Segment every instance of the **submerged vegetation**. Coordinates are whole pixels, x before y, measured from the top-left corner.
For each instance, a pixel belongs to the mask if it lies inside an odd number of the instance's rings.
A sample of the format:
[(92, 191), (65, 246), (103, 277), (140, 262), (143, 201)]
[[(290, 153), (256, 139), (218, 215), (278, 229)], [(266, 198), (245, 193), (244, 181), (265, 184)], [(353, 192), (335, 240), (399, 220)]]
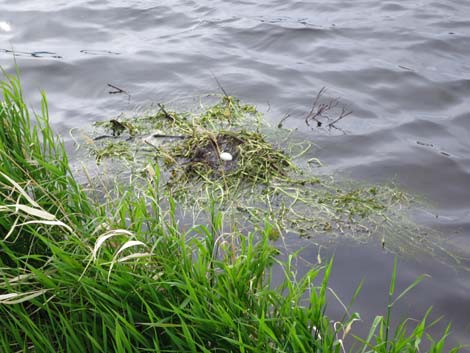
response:
[[(314, 267), (303, 277), (297, 278), (291, 255), (286, 263), (277, 259), (277, 251), (268, 239), (276, 225), (267, 217), (261, 226), (249, 233), (233, 230), (230, 234), (223, 231), (224, 213), (217, 198), (205, 205), (210, 222), (183, 229), (176, 220), (177, 198), (171, 197), (171, 190), (160, 187), (162, 174), (157, 163), (149, 166), (138, 184), (120, 185), (100, 198), (92, 198), (73, 177), (63, 145), (53, 134), (48, 122), (47, 104), (44, 97), (41, 113), (32, 120), (23, 100), (19, 83), (14, 77), (1, 83), (3, 97), (0, 110), (0, 225), (2, 232), (0, 243), (0, 317), (2, 324), (0, 335), (0, 351), (6, 352), (258, 352), (422, 352), (427, 329), (435, 323), (428, 320), (429, 313), (416, 323), (406, 320), (395, 329), (390, 323), (391, 311), (401, 296), (418, 283), (420, 278), (401, 294), (395, 295), (395, 270), (392, 277), (386, 314), (376, 317), (366, 338), (356, 337), (353, 323), (359, 319), (359, 314), (346, 312), (344, 319), (336, 321), (326, 316), (328, 283), (332, 262)], [(442, 353), (449, 332), (448, 327), (440, 338), (428, 338), (426, 352)], [(290, 161), (280, 151), (271, 150), (282, 167), (275, 179), (289, 178)], [(324, 189), (324, 198), (339, 199), (343, 202), (356, 202), (356, 194), (327, 193)], [(345, 337), (355, 337), (354, 348), (344, 346)], [(240, 171), (212, 167), (224, 175)], [(231, 135), (212, 137), (221, 145)], [(271, 280), (274, 273), (284, 279), (277, 285)], [(369, 197), (376, 197), (381, 192), (368, 189)], [(208, 116), (224, 106), (217, 106), (207, 112)], [(130, 136), (137, 136), (140, 132), (137, 126)], [(237, 135), (237, 141), (244, 145), (245, 139)], [(194, 158), (181, 152), (180, 158)], [(173, 115), (162, 108), (160, 114)], [(266, 146), (260, 138), (256, 146)], [(228, 121), (233, 118), (230, 113), (225, 115)], [(167, 118), (174, 125), (178, 119)]]

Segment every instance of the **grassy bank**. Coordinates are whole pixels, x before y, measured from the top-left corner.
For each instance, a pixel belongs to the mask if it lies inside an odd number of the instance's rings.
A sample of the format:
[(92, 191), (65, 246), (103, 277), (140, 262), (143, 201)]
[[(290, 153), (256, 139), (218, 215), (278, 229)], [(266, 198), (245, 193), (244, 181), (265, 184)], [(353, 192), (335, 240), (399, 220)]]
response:
[[(122, 185), (103, 197), (92, 199), (73, 178), (62, 143), (53, 134), (48, 122), (47, 104), (44, 97), (40, 114), (32, 118), (23, 100), (19, 83), (14, 77), (2, 82), (2, 104), (0, 108), (0, 252), (1, 281), (0, 286), (0, 351), (6, 352), (276, 352), (422, 352), (429, 322), (427, 313), (417, 324), (405, 320), (399, 327), (389, 327), (392, 308), (401, 297), (394, 292), (394, 274), (390, 285), (389, 306), (371, 324), (370, 335), (357, 339), (354, 350), (343, 346), (344, 337), (354, 334), (354, 323), (360, 315), (348, 313), (342, 321), (333, 321), (326, 316), (328, 283), (332, 263), (312, 268), (304, 277), (296, 278), (291, 256), (287, 263), (277, 260), (277, 251), (270, 242), (273, 226), (267, 219), (258, 231), (246, 234), (223, 231), (223, 214), (218, 211), (215, 201), (207, 206), (210, 222), (181, 230), (175, 216), (176, 202), (159, 188), (159, 168), (151, 165), (138, 188)], [(440, 338), (427, 338), (426, 349), (430, 352), (443, 352), (443, 346), (448, 333), (447, 329)], [(284, 274), (281, 285), (274, 286), (271, 280), (274, 271)]]

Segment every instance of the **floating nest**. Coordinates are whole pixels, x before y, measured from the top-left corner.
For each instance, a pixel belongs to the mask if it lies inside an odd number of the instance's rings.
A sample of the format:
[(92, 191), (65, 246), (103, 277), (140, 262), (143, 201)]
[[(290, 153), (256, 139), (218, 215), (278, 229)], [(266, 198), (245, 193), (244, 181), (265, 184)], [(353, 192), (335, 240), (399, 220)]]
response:
[[(234, 171), (238, 169), (240, 160), (240, 154), (246, 143), (246, 139), (239, 137), (232, 133), (226, 132), (222, 132), (215, 135), (209, 133), (199, 136), (189, 138), (184, 142), (180, 144), (173, 149), (174, 155), (184, 159), (186, 164), (188, 173), (198, 170), (216, 176), (220, 176)], [(222, 158), (224, 154), (230, 156), (230, 158)]]
[[(159, 187), (178, 202), (178, 206), (183, 209), (192, 209), (194, 214), (214, 203), (231, 218), (248, 224), (261, 227), (268, 222), (277, 230), (272, 234), (297, 233), (306, 237), (320, 234), (349, 234), (356, 238), (368, 237), (372, 234), (401, 233), (412, 242), (414, 238), (406, 229), (417, 229), (406, 224), (403, 209), (409, 206), (410, 197), (392, 185), (366, 185), (355, 183), (336, 182), (332, 177), (319, 177), (313, 174), (311, 167), (307, 168), (309, 159), (304, 156), (309, 148), (308, 144), (293, 141), (292, 132), (279, 126), (275, 129), (266, 124), (253, 106), (242, 104), (238, 99), (224, 95), (219, 101), (195, 113), (173, 111), (160, 104), (157, 112), (130, 118), (121, 117), (98, 123), (90, 146), (93, 154), (99, 162), (107, 158), (123, 158), (136, 174), (149, 166), (157, 171)], [(301, 161), (302, 168), (294, 161)], [(228, 154), (232, 158), (220, 158)]]
[[(184, 178), (186, 182), (194, 178), (215, 180), (222, 178), (235, 184), (246, 183), (258, 183), (267, 184), (274, 178), (284, 178), (296, 168), (287, 155), (266, 141), (264, 137), (258, 132), (249, 132), (245, 130), (239, 131), (225, 131), (217, 133), (207, 132), (192, 136), (175, 145), (167, 152), (177, 160), (174, 166), (177, 170), (180, 181)], [(229, 155), (229, 160), (221, 157)]]

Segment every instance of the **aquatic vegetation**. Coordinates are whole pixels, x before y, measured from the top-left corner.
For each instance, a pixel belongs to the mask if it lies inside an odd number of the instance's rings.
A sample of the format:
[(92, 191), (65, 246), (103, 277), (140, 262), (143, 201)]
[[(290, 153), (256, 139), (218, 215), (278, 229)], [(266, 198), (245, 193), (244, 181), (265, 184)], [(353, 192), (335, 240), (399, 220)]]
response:
[[(159, 103), (157, 112), (97, 122), (93, 136), (94, 143), (88, 145), (98, 162), (103, 162), (107, 156), (122, 158), (126, 162), (123, 169), (132, 170), (135, 176), (147, 165), (158, 164), (160, 171), (160, 187), (178, 201), (179, 207), (187, 212), (200, 214), (214, 200), (232, 220), (239, 220), (236, 227), (263, 227), (266, 218), (276, 229), (276, 234), (296, 233), (302, 236), (313, 236), (317, 234), (343, 234), (362, 239), (372, 233), (385, 234), (383, 241), (396, 252), (394, 234), (407, 232), (408, 225), (403, 212), (413, 201), (412, 197), (392, 185), (362, 185), (315, 174), (316, 169), (311, 166), (312, 159), (304, 157), (311, 147), (307, 142), (298, 141), (294, 131), (268, 125), (254, 106), (248, 105), (233, 97), (224, 94), (210, 96), (211, 101), (205, 104), (201, 98), (199, 111), (174, 111)], [(322, 109), (317, 97), (314, 104), (316, 116), (326, 109), (332, 109), (333, 103)], [(410, 232), (399, 241), (405, 241), (410, 247), (414, 246), (414, 232)], [(220, 159), (221, 154), (230, 154), (231, 160)]]
[(112, 141), (108, 141), (98, 150), (94, 150), (93, 153), (96, 159), (97, 163), (100, 163), (103, 159), (108, 158), (115, 158), (124, 159), (130, 161), (132, 160), (132, 154), (127, 144), (121, 141), (117, 142)]
[[(224, 214), (213, 201), (206, 209), (211, 218), (207, 225), (195, 224), (183, 230), (175, 219), (176, 201), (162, 191), (159, 181), (161, 174), (157, 165), (149, 166), (139, 185), (115, 185), (115, 189), (98, 202), (93, 201), (72, 176), (63, 145), (53, 134), (48, 122), (46, 102), (33, 127), (17, 79), (9, 77), (2, 84), (3, 99), (0, 111), (0, 219), (2, 234), (0, 241), (0, 266), (2, 278), (0, 282), (0, 351), (5, 352), (188, 352), (353, 352), (343, 344), (345, 337), (354, 335), (354, 324), (360, 314), (346, 312), (344, 319), (336, 321), (326, 316), (328, 282), (333, 261), (324, 266), (317, 265), (299, 279), (295, 274), (293, 255), (284, 263), (277, 258), (278, 250), (268, 241), (275, 226), (266, 221), (263, 228), (247, 233), (222, 231)], [(414, 326), (406, 319), (394, 330), (390, 323), (391, 310), (399, 299), (417, 284), (420, 278), (401, 294), (394, 297), (395, 270), (391, 284), (387, 314), (376, 318), (367, 338), (357, 338), (356, 352), (420, 352), (426, 331), (433, 323), (428, 324), (428, 314)], [(448, 329), (435, 342), (430, 339), (428, 352), (443, 353)], [(282, 275), (283, 280), (276, 286), (272, 280), (274, 272)], [(24, 249), (25, 242), (41, 244)], [(352, 203), (355, 195), (344, 196)], [(168, 199), (168, 207), (161, 207)]]

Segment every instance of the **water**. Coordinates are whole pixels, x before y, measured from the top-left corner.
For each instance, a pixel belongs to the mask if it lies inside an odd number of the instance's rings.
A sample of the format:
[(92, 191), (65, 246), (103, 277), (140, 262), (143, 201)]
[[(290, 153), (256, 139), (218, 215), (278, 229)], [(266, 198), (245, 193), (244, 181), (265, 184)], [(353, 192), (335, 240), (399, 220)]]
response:
[[(0, 0), (0, 65), (8, 71), (13, 71), (13, 54), (21, 71), (24, 88), (30, 103), (36, 105), (40, 88), (47, 92), (54, 128), (67, 139), (69, 128), (85, 126), (95, 120), (113, 118), (122, 111), (135, 111), (149, 104), (218, 90), (213, 74), (228, 92), (260, 107), (271, 121), (276, 122), (289, 113), (285, 127), (295, 128), (318, 146), (313, 152), (327, 165), (327, 171), (373, 182), (395, 181), (411, 192), (424, 195), (437, 206), (431, 212), (419, 214), (419, 221), (440, 231), (447, 244), (460, 248), (464, 254), (470, 255), (470, 50), (470, 2), (460, 0), (324, 1), (175, 1), (156, 6), (152, 1), (108, 0), (72, 0), (51, 2), (43, 0)], [(399, 286), (403, 288), (423, 272), (432, 275), (413, 294), (405, 298), (397, 310), (397, 316), (420, 316), (430, 304), (434, 306), (434, 317), (442, 315), (454, 323), (452, 342), (470, 343), (470, 273), (444, 266), (432, 257), (401, 259), (399, 263)], [(334, 252), (336, 257), (331, 286), (346, 301), (362, 277), (366, 279), (364, 291), (354, 308), (370, 324), (372, 315), (383, 311), (394, 256), (383, 252), (376, 243), (356, 245), (343, 242), (322, 252), (325, 257)], [(326, 97), (337, 98), (354, 113), (338, 123), (340, 129), (308, 129), (303, 122), (315, 95), (323, 86), (327, 88)], [(131, 100), (121, 94), (109, 94), (108, 82), (131, 93)], [(304, 253), (304, 258), (315, 260), (319, 249), (311, 245)]]

